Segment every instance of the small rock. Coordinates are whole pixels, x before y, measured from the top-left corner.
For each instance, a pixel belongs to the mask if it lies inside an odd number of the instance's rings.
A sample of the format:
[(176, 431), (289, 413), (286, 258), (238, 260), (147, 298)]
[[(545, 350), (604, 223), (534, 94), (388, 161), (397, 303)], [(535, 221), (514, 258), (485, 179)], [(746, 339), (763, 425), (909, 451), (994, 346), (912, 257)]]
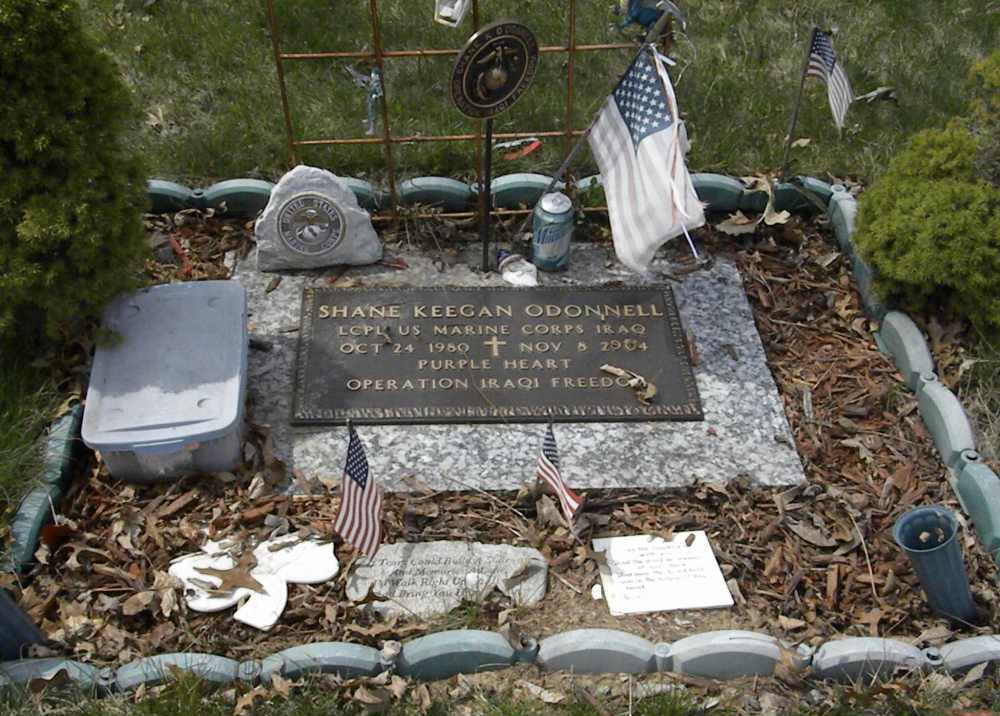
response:
[(146, 235), (151, 249), (155, 250), (168, 245), (169, 241), (169, 235), (165, 232), (158, 230), (153, 230)]
[(180, 265), (180, 259), (178, 258), (170, 245), (166, 244), (155, 249), (153, 253), (154, 259), (157, 263), (167, 265)]
[(262, 271), (275, 271), (285, 269), (307, 269), (339, 265), (362, 265), (374, 263), (383, 257), (383, 247), (372, 225), (369, 214), (360, 207), (354, 194), (344, 182), (329, 171), (313, 167), (299, 165), (284, 175), (272, 191), (267, 205), (255, 224), (255, 234), (258, 246), (258, 268)]

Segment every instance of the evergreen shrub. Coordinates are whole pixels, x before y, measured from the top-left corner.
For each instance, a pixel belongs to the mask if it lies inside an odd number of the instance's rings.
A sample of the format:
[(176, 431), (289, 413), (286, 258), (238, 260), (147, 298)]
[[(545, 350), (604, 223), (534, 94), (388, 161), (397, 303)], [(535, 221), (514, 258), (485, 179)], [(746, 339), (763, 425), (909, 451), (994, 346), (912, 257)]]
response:
[[(876, 290), (884, 300), (900, 303), (904, 308), (919, 311), (941, 311), (965, 319), (987, 334), (1000, 335), (1000, 192), (990, 157), (996, 146), (996, 119), (974, 111), (983, 106), (978, 98), (991, 96), (980, 87), (972, 96), (973, 116), (952, 122), (947, 128), (927, 130), (914, 136), (875, 184), (861, 196), (855, 241), (862, 255), (877, 271)], [(994, 82), (992, 93), (1000, 92), (1000, 52), (974, 68), (973, 75), (979, 84)]]
[(129, 94), (111, 60), (86, 36), (75, 0), (0, 0), (0, 227), (0, 346), (48, 335), (49, 339), (69, 336), (86, 318), (97, 315), (105, 302), (120, 291), (137, 285), (146, 248), (140, 216), (145, 204), (145, 175), (139, 162), (125, 150), (125, 134), (133, 117)]

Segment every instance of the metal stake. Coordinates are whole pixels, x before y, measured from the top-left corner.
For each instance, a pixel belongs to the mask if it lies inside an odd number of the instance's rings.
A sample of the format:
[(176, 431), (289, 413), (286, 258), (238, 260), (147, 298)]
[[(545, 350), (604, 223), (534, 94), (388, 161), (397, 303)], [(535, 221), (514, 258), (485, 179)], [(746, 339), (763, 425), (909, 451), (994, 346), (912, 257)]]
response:
[(482, 213), (480, 219), (480, 239), (482, 243), (482, 269), (484, 273), (489, 271), (491, 266), (490, 253), (491, 221), (492, 204), (491, 185), (493, 137), (493, 118), (489, 117), (485, 123), (485, 137), (483, 147), (483, 177), (481, 185), (482, 203)]
[(818, 27), (814, 26), (810, 35), (810, 39), (807, 45), (806, 53), (803, 65), (797, 97), (793, 110), (788, 129), (782, 164), (779, 176), (782, 180), (787, 172), (790, 156), (790, 150), (793, 139), (796, 126), (803, 97), (804, 83), (806, 78), (812, 46), (812, 40), (815, 36)]
[(370, 0), (370, 14), (375, 60), (382, 84), (381, 103), (381, 110), (383, 129), (383, 142), (389, 189), (389, 198), (392, 215), (394, 219), (398, 219), (399, 214), (398, 199), (389, 117), (387, 87), (387, 79), (383, 59), (383, 48), (381, 40), (381, 22), (378, 7), (378, 0)]
[(284, 75), (283, 59), (280, 47), (274, 0), (268, 0), (268, 15), (273, 52), (275, 58), (276, 72), (280, 90), (280, 96), (283, 115), (285, 125), (290, 164), (294, 167), (298, 162), (295, 146), (295, 141)]
[(567, 62), (566, 67), (567, 87), (565, 121), (564, 151), (571, 148), (573, 139), (573, 131), (574, 79), (574, 74), (577, 49), (576, 44), (576, 28), (577, 4), (576, 0), (569, 0), (568, 11), (568, 17), (569, 33), (567, 47)]

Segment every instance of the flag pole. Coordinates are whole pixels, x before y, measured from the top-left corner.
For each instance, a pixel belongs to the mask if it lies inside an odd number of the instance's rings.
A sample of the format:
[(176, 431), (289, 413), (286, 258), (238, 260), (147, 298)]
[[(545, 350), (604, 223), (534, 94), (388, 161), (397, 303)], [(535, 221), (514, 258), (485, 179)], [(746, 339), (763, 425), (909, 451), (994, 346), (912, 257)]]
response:
[[(577, 140), (569, 153), (559, 167), (541, 196), (552, 192), (562, 178), (590, 135), (597, 122), (603, 108), (603, 105), (597, 112), (583, 133)], [(656, 40), (672, 22), (673, 17), (666, 9), (656, 23), (649, 31), (635, 56), (628, 66), (629, 69), (647, 48), (654, 44)], [(521, 235), (534, 214), (530, 212), (522, 221), (518, 228), (514, 233), (515, 237)], [(613, 88), (612, 93), (617, 90), (628, 73), (627, 68)]]
[(790, 156), (790, 151), (803, 97), (805, 79), (808, 69), (813, 41), (818, 27), (814, 25), (810, 34), (807, 46), (801, 74), (797, 98), (794, 106), (787, 133), (782, 164), (779, 176), (782, 180), (787, 172)]

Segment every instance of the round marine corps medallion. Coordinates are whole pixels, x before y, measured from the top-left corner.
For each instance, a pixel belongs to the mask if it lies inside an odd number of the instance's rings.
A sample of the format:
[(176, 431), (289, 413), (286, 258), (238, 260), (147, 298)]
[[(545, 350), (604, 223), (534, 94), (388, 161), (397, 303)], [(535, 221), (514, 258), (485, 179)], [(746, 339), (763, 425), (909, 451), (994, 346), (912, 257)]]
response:
[(339, 208), (325, 197), (317, 194), (300, 194), (289, 200), (278, 212), (278, 235), (282, 242), (291, 250), (304, 255), (315, 256), (329, 252), (339, 245), (344, 238), (345, 226), (344, 216)]
[(517, 101), (533, 80), (538, 68), (538, 44), (532, 32), (525, 25), (509, 21), (500, 21), (484, 27), (470, 38), (457, 59), (452, 72), (451, 93), (454, 102), (462, 113), (472, 118), (485, 118), (494, 116), (504, 111)]

